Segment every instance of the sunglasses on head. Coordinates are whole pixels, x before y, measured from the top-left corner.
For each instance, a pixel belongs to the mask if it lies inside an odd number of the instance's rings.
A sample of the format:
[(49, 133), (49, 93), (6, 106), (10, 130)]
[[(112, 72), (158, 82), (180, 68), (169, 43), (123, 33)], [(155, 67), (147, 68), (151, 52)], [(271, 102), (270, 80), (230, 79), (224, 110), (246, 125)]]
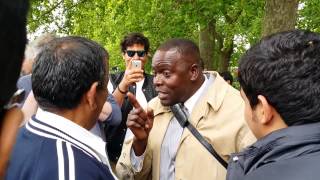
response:
[(139, 57), (144, 57), (146, 53), (144, 50), (139, 51), (127, 50), (126, 52), (129, 57), (133, 57), (137, 52), (137, 54)]

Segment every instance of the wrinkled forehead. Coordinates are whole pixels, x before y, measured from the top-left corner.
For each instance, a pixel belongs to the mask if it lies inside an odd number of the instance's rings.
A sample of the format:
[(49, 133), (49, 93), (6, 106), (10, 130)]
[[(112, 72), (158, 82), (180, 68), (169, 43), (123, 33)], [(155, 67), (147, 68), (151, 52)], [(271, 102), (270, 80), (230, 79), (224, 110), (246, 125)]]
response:
[(154, 67), (161, 64), (170, 64), (183, 63), (181, 54), (178, 50), (177, 48), (172, 48), (168, 50), (157, 50), (154, 55), (152, 61), (152, 67)]

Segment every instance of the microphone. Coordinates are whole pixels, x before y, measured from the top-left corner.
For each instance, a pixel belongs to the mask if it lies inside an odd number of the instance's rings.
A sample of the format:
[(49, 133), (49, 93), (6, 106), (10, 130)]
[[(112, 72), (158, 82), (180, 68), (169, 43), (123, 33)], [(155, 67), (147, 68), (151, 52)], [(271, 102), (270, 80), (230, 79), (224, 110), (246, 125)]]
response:
[(184, 106), (180, 103), (178, 103), (172, 106), (170, 106), (170, 108), (173, 113), (175, 117), (178, 121), (179, 123), (183, 128), (187, 126), (188, 121), (188, 117), (186, 113), (183, 110)]

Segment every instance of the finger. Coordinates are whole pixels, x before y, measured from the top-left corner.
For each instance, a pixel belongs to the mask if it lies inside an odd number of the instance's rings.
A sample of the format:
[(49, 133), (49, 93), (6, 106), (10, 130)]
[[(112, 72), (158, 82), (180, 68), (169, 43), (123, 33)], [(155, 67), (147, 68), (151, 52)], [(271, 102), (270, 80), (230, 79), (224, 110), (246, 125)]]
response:
[(145, 126), (147, 119), (148, 118), (143, 118), (139, 115), (141, 114), (132, 114), (128, 115), (127, 121), (133, 121), (139, 124), (143, 127)]
[[(143, 126), (144, 126), (147, 120), (147, 116), (144, 110), (140, 107), (136, 106), (137, 107), (139, 108), (135, 108), (130, 111), (128, 115), (127, 120), (131, 120), (136, 121)], [(137, 102), (139, 106), (140, 106), (138, 102)], [(133, 98), (135, 98), (134, 95)]]
[(131, 72), (133, 74), (138, 74), (143, 75), (143, 72), (145, 72), (141, 69), (132, 69)]
[(129, 74), (128, 77), (129, 79), (136, 78), (143, 78), (143, 73), (141, 72), (134, 72), (136, 73)]
[(145, 128), (150, 131), (152, 129), (153, 125), (154, 116), (153, 109), (149, 108), (147, 110), (147, 119), (146, 123)]
[(137, 79), (141, 80), (142, 78), (143, 80), (143, 76), (144, 77), (142, 72), (131, 72), (129, 73), (128, 71), (128, 74), (126, 76), (127, 81), (133, 82), (134, 81)]
[(134, 78), (136, 79), (131, 79), (129, 80), (130, 84), (136, 83), (140, 81), (141, 81), (142, 78)]
[(125, 76), (129, 76), (132, 72), (130, 69), (126, 69), (125, 72)]
[(131, 129), (132, 128), (140, 128), (144, 126), (142, 126), (138, 123), (137, 123), (134, 121), (127, 121), (126, 126), (127, 124), (127, 127)]
[(131, 69), (132, 65), (132, 61), (131, 63), (132, 59), (133, 58), (131, 58), (128, 63), (127, 69)]
[(128, 92), (127, 95), (129, 99), (129, 100), (133, 106), (133, 107), (137, 109), (141, 108), (142, 109), (141, 105), (139, 103), (134, 95), (130, 92)]

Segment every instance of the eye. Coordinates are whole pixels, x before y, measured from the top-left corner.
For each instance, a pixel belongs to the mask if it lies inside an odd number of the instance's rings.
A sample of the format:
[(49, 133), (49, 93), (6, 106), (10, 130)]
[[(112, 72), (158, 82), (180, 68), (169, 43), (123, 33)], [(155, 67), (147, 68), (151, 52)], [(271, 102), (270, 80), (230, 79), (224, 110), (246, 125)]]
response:
[(163, 74), (165, 78), (169, 78), (171, 74), (169, 71), (163, 71)]

